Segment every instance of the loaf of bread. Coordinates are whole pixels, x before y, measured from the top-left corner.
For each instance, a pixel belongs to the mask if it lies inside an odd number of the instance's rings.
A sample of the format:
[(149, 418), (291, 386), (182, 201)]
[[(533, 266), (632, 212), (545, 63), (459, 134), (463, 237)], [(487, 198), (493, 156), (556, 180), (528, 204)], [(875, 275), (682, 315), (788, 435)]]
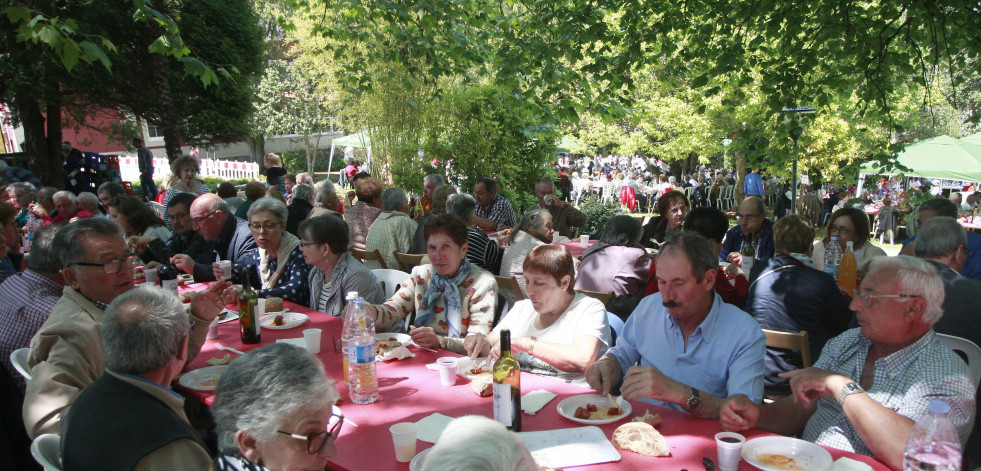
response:
[(284, 308), (283, 299), (278, 297), (270, 297), (266, 298), (265, 305), (265, 312), (269, 313), (274, 312), (281, 312)]
[(493, 381), (491, 373), (482, 373), (474, 376), (470, 384), (473, 391), (482, 397), (488, 397), (492, 395), (493, 386), (492, 385)]
[(643, 422), (629, 422), (622, 425), (615, 430), (613, 434), (613, 443), (616, 448), (631, 451), (648, 456), (666, 456), (670, 455), (670, 450), (663, 436), (650, 424)]

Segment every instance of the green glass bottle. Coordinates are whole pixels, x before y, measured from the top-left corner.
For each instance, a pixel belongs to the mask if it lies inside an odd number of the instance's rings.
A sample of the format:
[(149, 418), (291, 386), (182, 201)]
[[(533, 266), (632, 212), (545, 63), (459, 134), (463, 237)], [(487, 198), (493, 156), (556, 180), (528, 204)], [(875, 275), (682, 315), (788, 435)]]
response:
[(493, 383), (494, 419), (506, 426), (510, 430), (516, 432), (521, 431), (521, 418), (520, 365), (511, 355), (510, 332), (507, 328), (500, 331), (501, 356), (494, 364), (492, 373)]

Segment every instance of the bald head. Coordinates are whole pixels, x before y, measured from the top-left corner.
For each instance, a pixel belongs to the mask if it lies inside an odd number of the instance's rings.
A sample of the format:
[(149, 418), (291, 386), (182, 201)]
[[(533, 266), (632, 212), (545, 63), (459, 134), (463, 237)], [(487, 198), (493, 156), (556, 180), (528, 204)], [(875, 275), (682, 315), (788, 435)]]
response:
[(192, 220), (192, 226), (193, 230), (201, 234), (205, 241), (212, 241), (216, 240), (230, 217), (233, 217), (227, 202), (216, 194), (209, 193), (200, 196), (193, 201), (190, 208), (190, 216)]

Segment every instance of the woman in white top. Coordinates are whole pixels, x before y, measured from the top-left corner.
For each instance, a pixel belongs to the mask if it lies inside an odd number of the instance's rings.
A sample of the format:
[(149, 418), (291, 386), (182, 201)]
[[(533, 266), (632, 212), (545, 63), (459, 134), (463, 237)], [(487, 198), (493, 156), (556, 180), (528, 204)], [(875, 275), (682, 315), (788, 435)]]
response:
[(573, 258), (565, 247), (554, 245), (541, 245), (530, 252), (523, 265), (529, 299), (517, 303), (475, 350), (489, 354), (492, 361), (500, 355), (500, 330), (510, 329), (512, 354), (519, 362), (523, 370), (546, 376), (552, 376), (576, 384), (586, 385), (583, 372), (611, 345), (611, 334), (604, 305), (596, 299), (577, 293), (573, 290), (575, 272)]
[[(209, 188), (202, 181), (197, 178), (200, 172), (200, 165), (198, 161), (189, 155), (183, 155), (173, 160), (171, 164), (170, 186), (166, 191), (162, 205), (166, 207), (174, 196), (180, 193), (190, 193), (200, 195), (211, 192)], [(169, 217), (165, 212), (164, 220), (168, 228), (171, 228)]]
[(812, 257), (816, 269), (823, 270), (824, 266), (825, 250), (832, 236), (837, 237), (842, 253), (844, 253), (848, 241), (853, 242), (853, 247), (860, 276), (867, 271), (868, 266), (872, 259), (879, 256), (886, 256), (885, 251), (869, 242), (870, 235), (869, 218), (865, 212), (856, 208), (849, 207), (838, 209), (832, 214), (827, 227), (825, 238), (814, 243)]

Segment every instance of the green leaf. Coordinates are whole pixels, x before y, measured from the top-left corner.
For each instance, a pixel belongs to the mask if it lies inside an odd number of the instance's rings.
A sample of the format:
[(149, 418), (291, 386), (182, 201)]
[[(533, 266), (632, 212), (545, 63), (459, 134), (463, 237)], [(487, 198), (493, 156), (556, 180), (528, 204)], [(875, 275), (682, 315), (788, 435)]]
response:
[(89, 64), (95, 60), (97, 60), (103, 65), (107, 71), (111, 71), (111, 63), (105, 52), (97, 45), (89, 41), (83, 41), (78, 44), (83, 52), (83, 57)]

